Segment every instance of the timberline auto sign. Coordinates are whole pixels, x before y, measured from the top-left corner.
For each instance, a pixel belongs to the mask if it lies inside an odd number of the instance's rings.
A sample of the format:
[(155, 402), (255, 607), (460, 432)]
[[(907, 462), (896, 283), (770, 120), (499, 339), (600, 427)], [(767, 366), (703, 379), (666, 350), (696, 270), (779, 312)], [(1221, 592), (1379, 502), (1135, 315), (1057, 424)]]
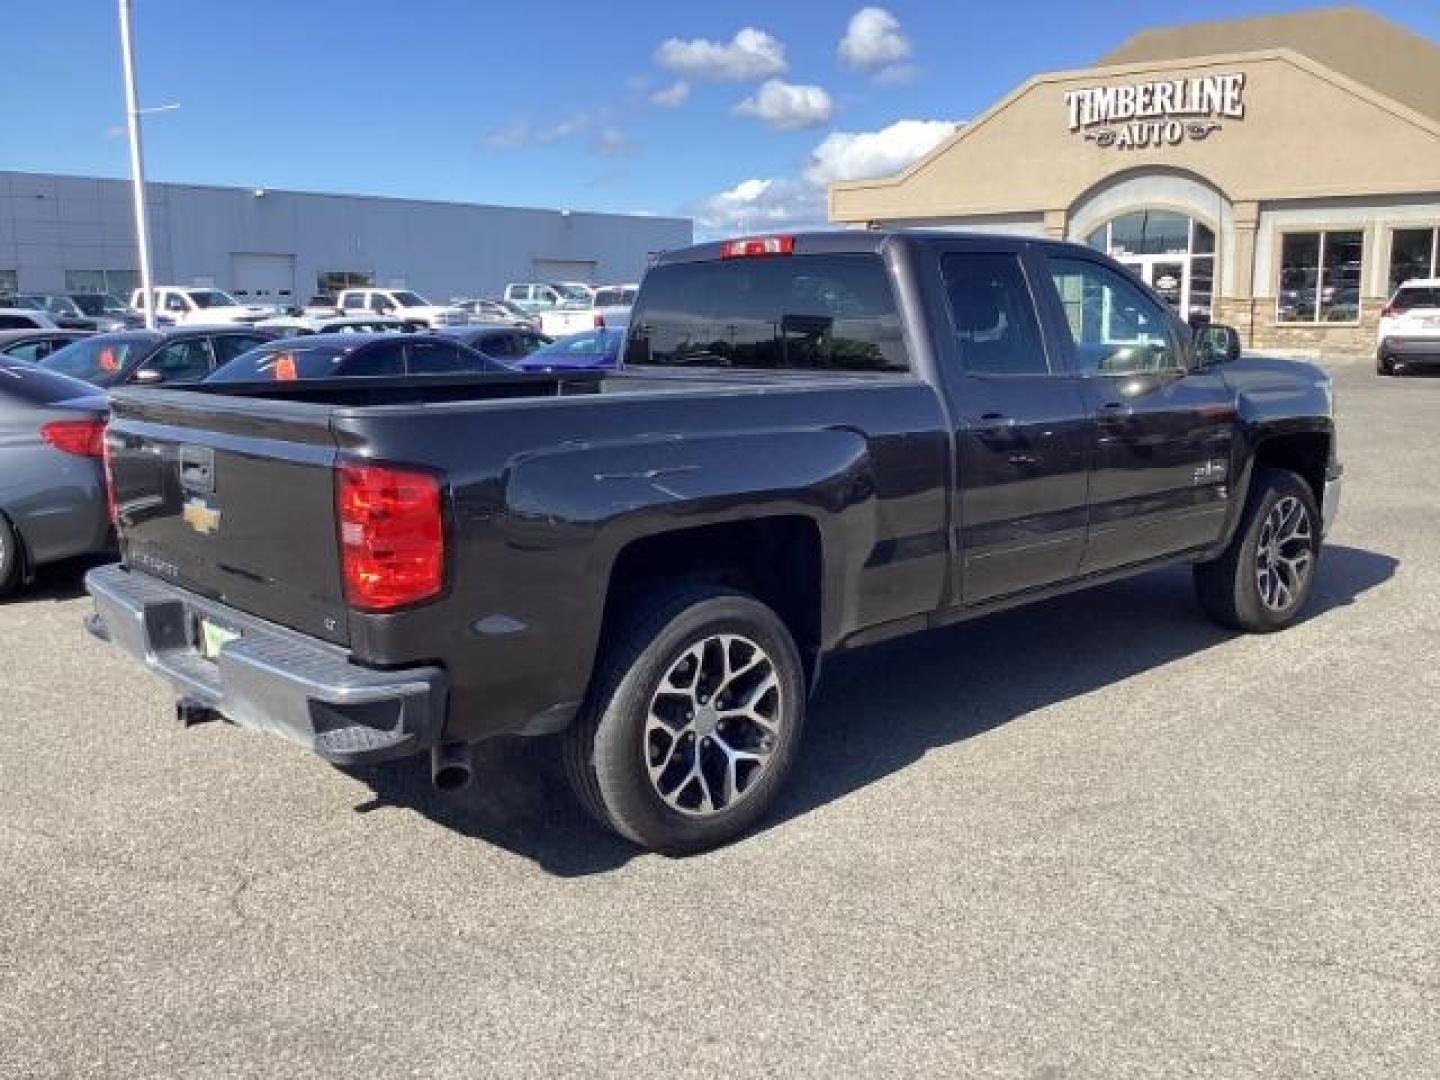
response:
[(1221, 127), (1223, 119), (1243, 120), (1245, 113), (1243, 97), (1245, 75), (1229, 74), (1087, 88), (1065, 92), (1070, 129), (1100, 146), (1125, 150), (1178, 145), (1187, 139), (1202, 140)]

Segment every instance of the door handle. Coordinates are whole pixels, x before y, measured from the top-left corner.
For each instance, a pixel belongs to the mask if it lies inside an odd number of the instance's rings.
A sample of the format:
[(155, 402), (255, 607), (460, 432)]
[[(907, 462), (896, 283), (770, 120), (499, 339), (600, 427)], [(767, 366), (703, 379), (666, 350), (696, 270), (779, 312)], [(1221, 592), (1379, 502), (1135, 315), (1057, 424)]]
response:
[(979, 416), (981, 433), (994, 434), (1005, 433), (1017, 427), (1017, 421), (1014, 417), (996, 412), (989, 412)]

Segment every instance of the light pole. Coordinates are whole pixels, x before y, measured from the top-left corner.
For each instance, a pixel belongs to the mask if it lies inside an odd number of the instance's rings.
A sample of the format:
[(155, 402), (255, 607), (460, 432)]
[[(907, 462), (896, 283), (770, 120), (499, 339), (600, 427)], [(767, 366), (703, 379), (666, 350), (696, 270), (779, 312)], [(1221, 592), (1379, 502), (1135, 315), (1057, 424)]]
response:
[(142, 307), (147, 329), (154, 329), (155, 323), (143, 166), (140, 121), (132, 39), (132, 0), (118, 0), (123, 73), (125, 89), (131, 180), (140, 271)]

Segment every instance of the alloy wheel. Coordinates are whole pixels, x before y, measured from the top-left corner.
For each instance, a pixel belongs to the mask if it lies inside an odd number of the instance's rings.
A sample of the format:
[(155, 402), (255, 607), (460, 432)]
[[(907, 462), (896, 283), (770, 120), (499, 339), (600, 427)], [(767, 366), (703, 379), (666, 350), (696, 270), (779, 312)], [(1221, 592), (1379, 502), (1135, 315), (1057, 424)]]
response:
[(781, 684), (774, 661), (755, 640), (736, 634), (713, 634), (689, 646), (669, 667), (652, 697), (645, 726), (643, 750), (647, 772), (655, 792), (671, 809), (690, 816), (709, 816), (729, 809), (752, 793), (767, 770), (781, 738), (784, 718)]
[(1257, 583), (1261, 600), (1272, 612), (1285, 612), (1302, 596), (1314, 563), (1313, 532), (1309, 513), (1302, 501), (1293, 495), (1287, 495), (1276, 501), (1267, 515), (1259, 535), (1256, 558)]

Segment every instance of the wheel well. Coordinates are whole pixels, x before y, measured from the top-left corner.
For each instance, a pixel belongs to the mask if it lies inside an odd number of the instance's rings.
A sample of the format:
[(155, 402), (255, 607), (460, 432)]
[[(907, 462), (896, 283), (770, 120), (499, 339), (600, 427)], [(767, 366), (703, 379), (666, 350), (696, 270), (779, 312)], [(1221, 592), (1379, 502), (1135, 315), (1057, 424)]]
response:
[(1262, 442), (1257, 449), (1255, 461), (1256, 467), (1269, 467), (1282, 468), (1298, 474), (1311, 486), (1317, 505), (1323, 501), (1327, 466), (1329, 460), (1331, 436), (1325, 433), (1304, 432), (1272, 437)]
[(822, 543), (818, 527), (812, 520), (799, 516), (780, 516), (671, 531), (635, 540), (622, 549), (611, 571), (601, 639), (636, 598), (666, 584), (684, 580), (713, 582), (748, 593), (772, 608), (787, 626), (805, 663), (808, 678), (814, 673), (819, 651), (822, 589)]

